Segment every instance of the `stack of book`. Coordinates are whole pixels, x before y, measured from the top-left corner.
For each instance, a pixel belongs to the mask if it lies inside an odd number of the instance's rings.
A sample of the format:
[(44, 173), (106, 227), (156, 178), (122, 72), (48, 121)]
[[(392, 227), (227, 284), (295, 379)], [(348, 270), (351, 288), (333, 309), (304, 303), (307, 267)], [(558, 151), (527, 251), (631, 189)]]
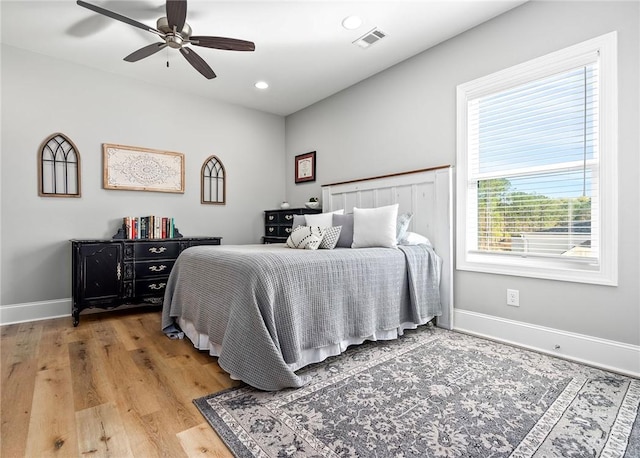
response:
[(174, 218), (168, 217), (153, 216), (139, 217), (128, 217), (123, 217), (123, 227), (126, 238), (131, 239), (155, 239), (174, 238), (177, 234), (174, 223)]

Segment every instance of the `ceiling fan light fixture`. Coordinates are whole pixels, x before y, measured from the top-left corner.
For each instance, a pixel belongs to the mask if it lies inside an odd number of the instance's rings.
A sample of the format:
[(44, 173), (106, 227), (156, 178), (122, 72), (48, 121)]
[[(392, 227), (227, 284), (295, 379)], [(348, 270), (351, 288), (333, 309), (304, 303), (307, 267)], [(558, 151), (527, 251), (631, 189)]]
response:
[(361, 26), (363, 21), (360, 17), (353, 15), (345, 17), (342, 21), (342, 25), (345, 29), (350, 30), (354, 30), (360, 27)]
[(263, 81), (259, 81), (254, 84), (254, 86), (258, 89), (264, 90), (266, 89), (270, 86), (269, 85), (267, 82)]

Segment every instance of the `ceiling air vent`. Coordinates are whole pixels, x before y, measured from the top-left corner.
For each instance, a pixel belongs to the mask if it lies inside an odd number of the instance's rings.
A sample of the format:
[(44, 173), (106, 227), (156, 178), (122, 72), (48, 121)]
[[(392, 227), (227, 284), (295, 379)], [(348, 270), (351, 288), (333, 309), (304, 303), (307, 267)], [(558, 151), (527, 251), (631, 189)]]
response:
[(371, 45), (386, 37), (385, 33), (376, 28), (374, 28), (361, 37), (352, 43), (362, 48), (367, 48)]

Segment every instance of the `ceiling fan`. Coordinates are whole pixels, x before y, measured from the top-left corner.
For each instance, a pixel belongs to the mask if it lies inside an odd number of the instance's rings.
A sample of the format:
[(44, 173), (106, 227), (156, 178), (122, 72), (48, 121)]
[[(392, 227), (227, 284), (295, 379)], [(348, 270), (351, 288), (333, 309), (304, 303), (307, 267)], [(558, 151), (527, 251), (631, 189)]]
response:
[(86, 2), (82, 0), (77, 0), (78, 5), (111, 18), (155, 34), (165, 41), (148, 45), (137, 50), (123, 59), (129, 62), (135, 62), (150, 56), (168, 46), (171, 48), (178, 49), (188, 62), (199, 72), (208, 79), (216, 78), (216, 75), (209, 65), (194, 51), (185, 45), (190, 44), (196, 46), (225, 50), (242, 51), (255, 51), (255, 46), (254, 42), (224, 37), (202, 36), (191, 36), (192, 29), (186, 22), (187, 0), (166, 0), (166, 16), (158, 19), (156, 29), (117, 13)]

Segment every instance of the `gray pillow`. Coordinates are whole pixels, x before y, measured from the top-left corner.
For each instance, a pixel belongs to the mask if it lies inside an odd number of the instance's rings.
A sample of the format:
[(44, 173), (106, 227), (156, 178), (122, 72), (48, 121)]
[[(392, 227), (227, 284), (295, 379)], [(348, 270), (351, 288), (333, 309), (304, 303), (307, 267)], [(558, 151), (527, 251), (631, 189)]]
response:
[(353, 240), (353, 226), (354, 222), (353, 218), (353, 214), (339, 215), (341, 214), (333, 214), (333, 226), (342, 226), (342, 227), (338, 241), (336, 245), (337, 248), (351, 248)]
[(294, 229), (298, 226), (306, 226), (306, 220), (305, 215), (293, 215), (293, 218), (292, 229)]

